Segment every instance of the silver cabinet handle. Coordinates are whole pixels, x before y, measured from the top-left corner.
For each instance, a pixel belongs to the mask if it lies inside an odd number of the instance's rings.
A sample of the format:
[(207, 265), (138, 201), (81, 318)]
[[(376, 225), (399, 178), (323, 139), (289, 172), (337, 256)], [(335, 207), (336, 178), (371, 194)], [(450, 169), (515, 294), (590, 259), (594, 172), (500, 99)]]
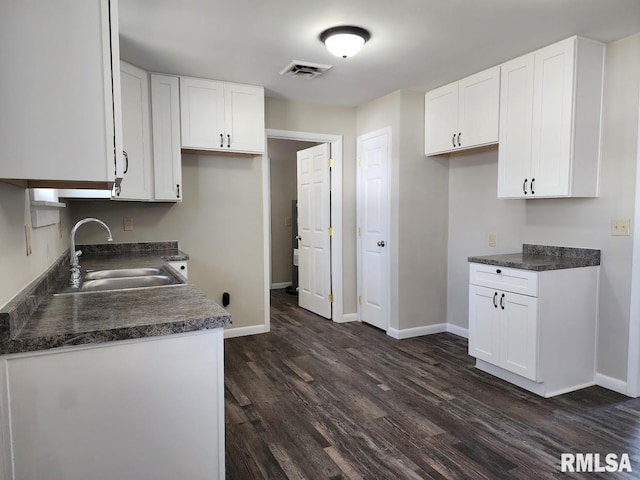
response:
[(386, 242), (382, 240), (377, 242), (377, 246), (382, 247), (383, 247), (387, 244), (384, 243)]

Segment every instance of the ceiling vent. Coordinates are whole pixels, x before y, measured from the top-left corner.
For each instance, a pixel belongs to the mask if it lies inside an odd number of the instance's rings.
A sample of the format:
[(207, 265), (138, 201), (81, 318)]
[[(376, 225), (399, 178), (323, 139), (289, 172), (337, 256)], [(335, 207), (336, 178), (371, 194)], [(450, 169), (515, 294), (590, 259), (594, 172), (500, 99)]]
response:
[(281, 75), (311, 79), (323, 74), (333, 66), (327, 65), (308, 62), (305, 62), (294, 60), (278, 73)]

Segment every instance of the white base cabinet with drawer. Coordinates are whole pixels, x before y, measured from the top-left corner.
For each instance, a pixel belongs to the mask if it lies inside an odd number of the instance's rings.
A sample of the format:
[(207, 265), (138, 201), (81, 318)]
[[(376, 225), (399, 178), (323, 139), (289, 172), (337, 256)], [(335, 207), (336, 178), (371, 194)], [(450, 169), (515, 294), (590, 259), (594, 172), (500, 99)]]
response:
[(470, 263), (469, 315), (469, 354), (476, 358), (476, 367), (539, 395), (549, 397), (590, 386), (595, 384), (597, 297), (599, 267), (572, 268), (539, 272), (488, 265)]

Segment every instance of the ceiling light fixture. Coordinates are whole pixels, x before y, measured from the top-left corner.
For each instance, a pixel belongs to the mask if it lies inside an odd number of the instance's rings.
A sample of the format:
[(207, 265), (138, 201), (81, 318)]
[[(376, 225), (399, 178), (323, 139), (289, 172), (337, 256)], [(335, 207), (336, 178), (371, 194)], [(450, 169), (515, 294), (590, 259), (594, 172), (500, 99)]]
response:
[(370, 38), (370, 33), (366, 30), (362, 28), (353, 26), (338, 26), (323, 31), (320, 35), (320, 39), (331, 53), (336, 56), (344, 58), (351, 57), (360, 51), (364, 45)]

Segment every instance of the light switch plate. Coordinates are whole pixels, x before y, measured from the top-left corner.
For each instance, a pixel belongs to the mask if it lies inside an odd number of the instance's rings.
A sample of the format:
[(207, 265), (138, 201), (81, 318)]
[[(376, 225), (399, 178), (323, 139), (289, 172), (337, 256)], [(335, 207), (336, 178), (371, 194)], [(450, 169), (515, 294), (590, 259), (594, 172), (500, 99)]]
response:
[(292, 218), (290, 217), (285, 217), (284, 219), (284, 223), (285, 227), (290, 227), (292, 224)]
[(497, 241), (497, 239), (496, 234), (489, 234), (489, 238), (488, 243), (489, 247), (496, 247)]
[(611, 236), (630, 236), (630, 219), (613, 219), (611, 222)]
[(133, 218), (131, 217), (124, 217), (123, 222), (123, 230), (126, 231), (132, 231), (134, 230), (133, 225)]

